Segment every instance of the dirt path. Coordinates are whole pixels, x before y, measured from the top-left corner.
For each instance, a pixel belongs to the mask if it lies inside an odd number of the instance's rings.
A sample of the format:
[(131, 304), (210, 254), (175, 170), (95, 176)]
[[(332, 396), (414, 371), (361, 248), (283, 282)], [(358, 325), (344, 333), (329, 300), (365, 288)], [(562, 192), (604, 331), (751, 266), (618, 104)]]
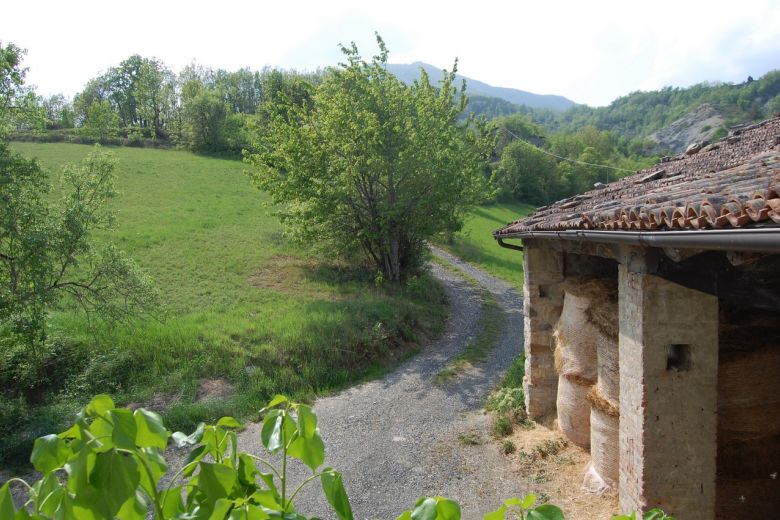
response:
[[(481, 287), (493, 293), (507, 313), (507, 327), (495, 349), (486, 362), (462, 374), (443, 386), (434, 385), (434, 378), (452, 356), (457, 354), (476, 333), (480, 309), (479, 290), (440, 266), (433, 266), (433, 273), (446, 287), (452, 306), (449, 322), (442, 337), (425, 347), (421, 353), (381, 379), (363, 384), (330, 397), (318, 399), (314, 405), (326, 447), (326, 464), (343, 472), (356, 520), (393, 519), (422, 495), (443, 495), (460, 501), (465, 519), (482, 518), (483, 513), (497, 508), (503, 499), (524, 494), (508, 462), (486, 436), (489, 417), (482, 412), (484, 400), (522, 345), (521, 297), (510, 286), (466, 264), (442, 251), (434, 249), (434, 254), (448, 261), (477, 280)], [(304, 514), (333, 518), (317, 484), (296, 497), (296, 508)], [(253, 425), (241, 434), (239, 445), (247, 451), (262, 453), (257, 425)], [(466, 447), (458, 439), (459, 434), (474, 431), (483, 443)], [(303, 467), (294, 468), (295, 480), (308, 474)]]

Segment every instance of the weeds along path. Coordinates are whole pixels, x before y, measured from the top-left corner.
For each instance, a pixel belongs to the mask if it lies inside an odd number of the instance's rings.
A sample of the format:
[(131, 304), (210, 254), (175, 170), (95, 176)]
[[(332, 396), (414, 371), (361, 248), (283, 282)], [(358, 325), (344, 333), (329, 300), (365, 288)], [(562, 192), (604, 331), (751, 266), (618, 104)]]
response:
[[(496, 509), (503, 499), (524, 494), (508, 463), (488, 437), (489, 419), (482, 411), (485, 398), (511, 361), (520, 351), (522, 340), (521, 298), (513, 288), (440, 250), (434, 249), (434, 254), (478, 281), (479, 288), (438, 265), (433, 265), (433, 273), (446, 287), (451, 304), (449, 321), (442, 336), (425, 347), (422, 352), (381, 379), (362, 384), (332, 396), (319, 399), (314, 404), (326, 449), (326, 464), (342, 472), (356, 519), (393, 519), (402, 511), (412, 506), (420, 495), (443, 495), (457, 500), (463, 508), (463, 519), (481, 518), (485, 512)], [(466, 345), (477, 333), (481, 304), (480, 287), (490, 291), (507, 313), (506, 328), (485, 362), (469, 368), (439, 386), (434, 381), (437, 375)], [(296, 498), (296, 508), (305, 514), (334, 518), (316, 481)], [(240, 435), (239, 445), (248, 451), (260, 454), (259, 425), (253, 424)], [(479, 445), (464, 445), (458, 437), (473, 431), (481, 441)], [(295, 481), (310, 474), (306, 468), (295, 466), (293, 473)]]

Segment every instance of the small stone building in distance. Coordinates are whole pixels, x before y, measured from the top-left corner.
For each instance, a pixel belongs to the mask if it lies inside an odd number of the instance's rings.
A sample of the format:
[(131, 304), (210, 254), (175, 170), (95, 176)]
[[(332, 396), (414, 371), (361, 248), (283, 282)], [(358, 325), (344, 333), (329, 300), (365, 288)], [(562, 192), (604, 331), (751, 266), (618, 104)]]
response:
[(524, 307), (525, 397), (528, 414), (535, 420), (554, 419), (557, 426), (572, 442), (590, 450), (592, 460), (584, 477), (585, 486), (596, 491), (616, 488), (623, 512), (659, 507), (683, 520), (780, 518), (780, 116), (760, 123), (734, 127), (722, 142), (692, 146), (683, 154), (615, 182), (545, 207), (493, 233), (501, 246), (524, 250)]

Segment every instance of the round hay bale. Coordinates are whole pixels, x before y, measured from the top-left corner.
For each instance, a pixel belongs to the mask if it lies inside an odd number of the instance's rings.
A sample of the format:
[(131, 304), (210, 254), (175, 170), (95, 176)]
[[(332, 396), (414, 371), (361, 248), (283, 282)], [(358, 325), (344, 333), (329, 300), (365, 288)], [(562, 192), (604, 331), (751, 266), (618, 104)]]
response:
[(590, 299), (586, 297), (581, 297), (567, 290), (565, 293), (563, 306), (560, 318), (554, 329), (553, 334), (555, 345), (555, 365), (559, 374), (569, 376), (575, 376), (595, 381), (597, 376), (597, 356), (596, 345), (599, 334), (595, 326), (588, 322), (586, 312), (591, 303)]
[(717, 455), (717, 477), (728, 480), (745, 480), (758, 479), (770, 477), (774, 473), (780, 471), (780, 436), (752, 440), (741, 443), (719, 443)]
[(608, 401), (615, 407), (619, 406), (620, 394), (619, 359), (619, 348), (617, 338), (609, 338), (605, 336), (601, 336), (597, 344), (597, 358), (598, 362), (597, 377), (597, 383), (601, 396)]
[(587, 400), (587, 395), (592, 383), (587, 380), (571, 376), (560, 375), (558, 383), (557, 408), (558, 428), (572, 443), (585, 449), (590, 447), (590, 407)]
[(767, 477), (759, 479), (734, 481), (730, 480), (719, 480), (716, 485), (716, 520), (751, 520), (777, 518), (778, 506), (780, 499), (780, 477), (776, 479)]
[(765, 345), (747, 352), (721, 352), (718, 377), (718, 438), (720, 443), (742, 443), (752, 440), (776, 436), (780, 435), (780, 394), (777, 390), (780, 380), (780, 345)]
[(619, 415), (611, 413), (607, 413), (596, 407), (591, 407), (590, 423), (591, 429), (590, 437), (592, 464), (595, 471), (609, 488), (616, 489), (619, 475), (619, 444), (618, 440), (619, 424)]

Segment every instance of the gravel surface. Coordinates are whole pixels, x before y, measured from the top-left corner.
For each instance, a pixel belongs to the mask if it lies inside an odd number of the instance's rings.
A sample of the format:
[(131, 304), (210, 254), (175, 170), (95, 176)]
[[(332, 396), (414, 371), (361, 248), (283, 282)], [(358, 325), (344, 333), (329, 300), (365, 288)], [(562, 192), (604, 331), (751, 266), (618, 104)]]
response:
[[(522, 345), (522, 299), (510, 286), (434, 247), (434, 254), (466, 272), (484, 288), (493, 293), (507, 313), (507, 328), (487, 361), (461, 374), (442, 386), (434, 385), (435, 375), (476, 335), (481, 304), (479, 290), (444, 268), (434, 264), (433, 273), (445, 286), (451, 302), (449, 321), (442, 336), (425, 347), (422, 352), (381, 379), (362, 384), (332, 396), (319, 399), (313, 404), (326, 447), (326, 464), (342, 472), (356, 520), (393, 519), (401, 512), (411, 507), (420, 495), (441, 495), (456, 499), (461, 505), (464, 519), (481, 519), (484, 513), (497, 508), (503, 499), (524, 494), (508, 462), (488, 437), (489, 418), (482, 410), (484, 400)], [(296, 497), (296, 508), (303, 514), (335, 519), (316, 482), (310, 485)], [(259, 425), (253, 424), (240, 434), (239, 446), (246, 451), (260, 454), (264, 451), (259, 440)], [(459, 433), (473, 432), (482, 440), (478, 446), (466, 446), (458, 440)], [(308, 469), (296, 463), (291, 470), (294, 482), (308, 475)]]

